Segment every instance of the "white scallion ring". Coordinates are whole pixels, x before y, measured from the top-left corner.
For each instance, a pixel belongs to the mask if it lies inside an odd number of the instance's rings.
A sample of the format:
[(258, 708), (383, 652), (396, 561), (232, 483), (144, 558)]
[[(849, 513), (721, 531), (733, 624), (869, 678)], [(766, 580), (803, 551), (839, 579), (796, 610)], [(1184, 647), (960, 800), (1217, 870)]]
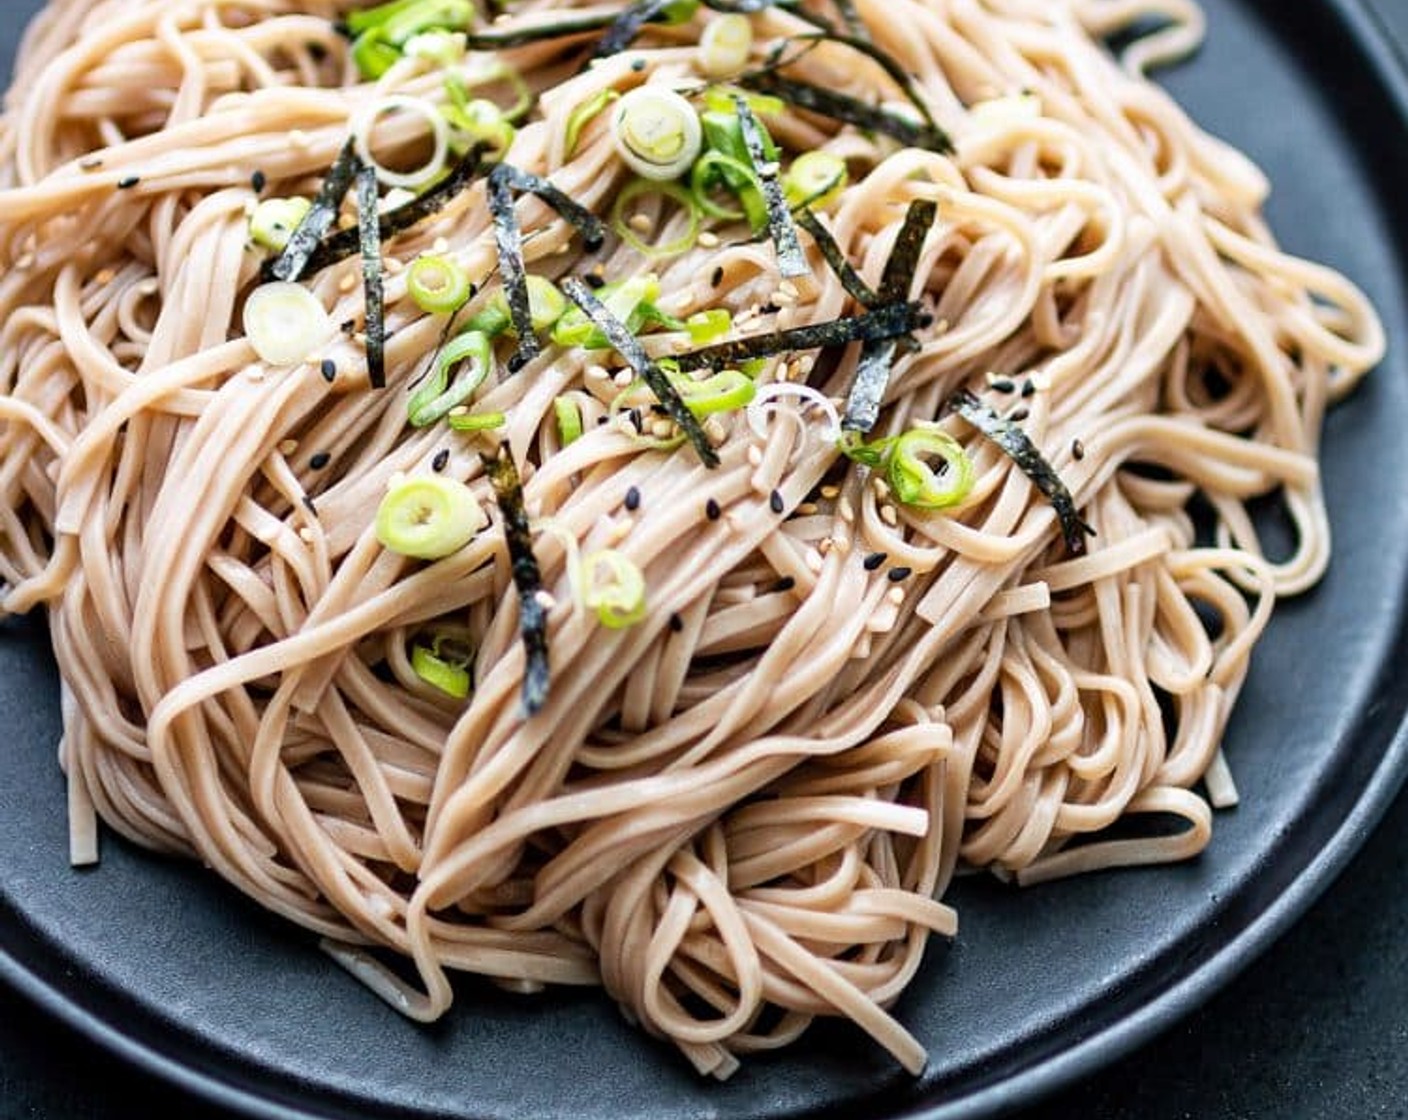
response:
[(618, 101), (611, 116), (612, 135), (619, 154), (636, 173), (647, 179), (666, 181), (678, 178), (690, 169), (702, 149), (702, 125), (694, 107), (679, 93), (647, 84), (629, 92)]
[(247, 298), (243, 311), (244, 332), (261, 360), (273, 366), (291, 366), (301, 364), (328, 344), (336, 330), (327, 310), (311, 291), (295, 282), (272, 282), (256, 288)]
[(815, 388), (804, 384), (785, 382), (772, 382), (759, 387), (755, 398), (748, 406), (746, 415), (751, 429), (759, 438), (765, 438), (769, 435), (767, 420), (770, 415), (778, 410), (778, 402), (784, 398), (793, 398), (802, 402), (802, 408), (813, 406), (821, 410), (827, 423), (827, 429), (823, 434), (823, 439), (830, 444), (841, 438), (841, 417), (832, 401)]
[[(364, 164), (373, 168), (379, 181), (386, 186), (415, 190), (430, 183), (445, 167), (449, 149), (448, 125), (436, 107), (424, 99), (402, 94), (396, 94), (379, 98), (368, 105), (352, 120), (351, 128), (356, 154)], [(400, 172), (386, 167), (375, 158), (371, 150), (371, 133), (382, 116), (396, 112), (404, 112), (420, 115), (430, 127), (434, 149), (428, 161), (421, 167), (409, 172)]]

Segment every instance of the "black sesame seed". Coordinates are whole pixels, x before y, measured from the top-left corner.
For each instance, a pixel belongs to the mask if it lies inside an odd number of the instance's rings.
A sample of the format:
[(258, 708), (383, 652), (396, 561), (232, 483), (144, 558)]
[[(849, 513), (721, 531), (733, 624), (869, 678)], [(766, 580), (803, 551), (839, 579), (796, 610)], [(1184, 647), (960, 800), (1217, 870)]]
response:
[(775, 303), (770, 302), (761, 307), (761, 313), (767, 315), (776, 315), (780, 309)]
[(715, 499), (711, 498), (707, 500), (705, 508), (706, 515), (710, 521), (717, 521), (721, 516), (721, 509), (718, 502)]
[(349, 336), (355, 333), (356, 329), (356, 319), (349, 319), (341, 323), (339, 328), (342, 333)]
[(267, 178), (265, 174), (262, 170), (255, 170), (251, 177), (251, 188), (256, 193), (262, 193), (265, 189), (267, 185)]
[(891, 569), (888, 573), (888, 578), (891, 583), (901, 583), (912, 575), (912, 568), (902, 566)]
[(933, 314), (928, 312), (924, 312), (919, 316), (917, 321), (919, 326), (926, 329), (933, 326), (935, 322), (935, 318)]
[(785, 509), (785, 503), (783, 497), (779, 491), (773, 490), (770, 495), (769, 500), (770, 507), (773, 513), (778, 514), (782, 514)]
[(724, 268), (718, 265), (713, 272), (711, 280), (711, 286), (718, 288), (722, 284), (724, 277)]
[(437, 452), (432, 461), (432, 470), (437, 473), (441, 472), (447, 467), (450, 456), (450, 451), (447, 447)]
[(82, 160), (79, 165), (82, 170), (89, 171), (99, 169), (103, 164), (101, 157), (91, 156)]
[(1024, 384), (1021, 391), (1021, 396), (1025, 399), (1029, 399), (1034, 396), (1037, 390), (1035, 382), (1031, 379), (1027, 379)]
[(585, 274), (582, 278), (588, 287), (594, 290), (599, 289), (605, 285), (605, 281), (604, 277), (593, 272)]
[(1084, 460), (1086, 452), (1084, 444), (1081, 440), (1077, 439), (1072, 443), (1072, 456), (1077, 461)]
[(314, 470), (323, 470), (328, 466), (331, 460), (331, 454), (325, 451), (314, 454), (309, 461), (310, 468)]
[(631, 408), (628, 413), (630, 421), (638, 434), (643, 433), (643, 416), (640, 408)]
[(598, 416), (596, 422), (598, 426), (604, 425), (608, 423), (609, 419), (607, 415), (603, 414), (603, 415)]
[(665, 417), (669, 415), (669, 410), (662, 404), (657, 403), (651, 405), (650, 408), (652, 413), (657, 416)]
[(633, 486), (628, 489), (625, 496), (624, 503), (626, 510), (633, 512), (638, 510), (641, 504), (641, 495), (640, 491), (637, 487)]
[(133, 175), (119, 180), (117, 184), (117, 189), (124, 190), (134, 188), (140, 183), (140, 177)]
[(644, 71), (648, 65), (645, 59), (637, 58), (631, 62), (630, 67), (633, 72), (639, 73)]
[(676, 633), (682, 632), (684, 628), (684, 619), (677, 613), (671, 613), (669, 620), (669, 626), (672, 631)]
[(991, 388), (995, 391), (1001, 393), (1012, 393), (1016, 387), (1012, 380), (1005, 378), (1001, 378), (991, 382)]
[(1012, 413), (1009, 418), (1014, 423), (1020, 423), (1026, 420), (1030, 417), (1030, 411), (1026, 408), (1019, 408)]
[(872, 572), (877, 570), (888, 560), (888, 554), (881, 552), (876, 552), (867, 556), (864, 562), (864, 568), (868, 571)]
[(329, 384), (335, 380), (337, 373), (337, 365), (333, 359), (328, 358), (322, 360), (320, 367), (321, 375)]
[(793, 590), (796, 586), (796, 579), (790, 576), (780, 578), (773, 586), (771, 590), (775, 593), (785, 593)]
[(521, 352), (512, 355), (507, 362), (507, 368), (510, 373), (515, 373), (519, 372), (527, 365), (529, 360), (527, 356)]

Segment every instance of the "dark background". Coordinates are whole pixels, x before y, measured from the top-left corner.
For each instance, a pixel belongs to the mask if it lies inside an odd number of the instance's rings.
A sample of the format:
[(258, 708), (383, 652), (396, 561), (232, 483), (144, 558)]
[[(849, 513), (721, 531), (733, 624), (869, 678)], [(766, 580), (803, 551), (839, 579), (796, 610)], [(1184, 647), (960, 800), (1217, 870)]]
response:
[[(1020, 1120), (1113, 1120), (1133, 1115), (1152, 1120), (1274, 1120), (1408, 1118), (1408, 798), (1402, 797), (1349, 869), (1306, 918), (1241, 977), (1198, 1012), (1114, 1066), (1020, 1116)], [(145, 1120), (155, 1114), (225, 1118), (204, 1104), (125, 1067), (7, 991), (0, 989), (0, 1120)], [(1404, 45), (1408, 47), (1408, 0), (1370, 0)], [(0, 59), (0, 71), (8, 72), (8, 59)]]

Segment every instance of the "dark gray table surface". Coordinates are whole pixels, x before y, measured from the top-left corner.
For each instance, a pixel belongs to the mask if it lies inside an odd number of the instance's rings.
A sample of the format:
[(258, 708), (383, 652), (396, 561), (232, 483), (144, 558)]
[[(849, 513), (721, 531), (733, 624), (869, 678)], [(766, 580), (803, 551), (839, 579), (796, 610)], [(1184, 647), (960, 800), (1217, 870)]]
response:
[[(1209, 1004), (1143, 1048), (1094, 1077), (1021, 1114), (1019, 1120), (1261, 1120), (1408, 1120), (1408, 797), (1403, 796), (1347, 871), (1305, 919)], [(0, 1120), (146, 1120), (155, 1114), (226, 1120), (224, 1115), (117, 1062), (4, 989), (0, 989)], [(1408, 0), (1369, 0), (1407, 47)]]

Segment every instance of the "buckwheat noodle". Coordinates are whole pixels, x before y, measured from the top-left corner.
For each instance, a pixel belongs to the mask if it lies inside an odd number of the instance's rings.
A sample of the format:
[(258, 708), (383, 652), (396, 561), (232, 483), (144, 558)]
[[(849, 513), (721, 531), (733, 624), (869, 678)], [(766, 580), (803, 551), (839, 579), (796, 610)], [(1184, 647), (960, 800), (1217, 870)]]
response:
[[(961, 509), (933, 514), (898, 503), (866, 467), (845, 464), (815, 414), (780, 397), (760, 438), (741, 412), (717, 417), (718, 470), (684, 449), (649, 452), (603, 418), (618, 389), (613, 355), (549, 347), (518, 374), (499, 368), (475, 405), (508, 416), (490, 436), (406, 426), (405, 396), (445, 325), (408, 300), (402, 266), (437, 243), (490, 292), (497, 286), (494, 230), (481, 181), (387, 244), (387, 389), (369, 389), (362, 340), (342, 331), (316, 361), (277, 370), (259, 362), (239, 323), (262, 258), (247, 246), (256, 171), (271, 194), (312, 196), (361, 109), (392, 93), (439, 101), (441, 80), (409, 60), (363, 83), (334, 24), (344, 6), (314, 0), (52, 0), (27, 33), (0, 132), (0, 560), (6, 613), (46, 609), (64, 685), (62, 745), (76, 863), (97, 858), (97, 819), (142, 847), (199, 859), (254, 900), (321, 936), (337, 959), (410, 1017), (430, 1021), (451, 1006), (450, 972), (476, 973), (518, 990), (599, 982), (641, 1028), (672, 1041), (700, 1071), (727, 1077), (743, 1055), (792, 1043), (817, 1016), (846, 1016), (916, 1073), (923, 1047), (887, 1010), (917, 971), (928, 938), (957, 928), (943, 894), (958, 869), (987, 869), (1024, 885), (1102, 868), (1188, 859), (1209, 843), (1213, 807), (1237, 798), (1219, 742), (1275, 599), (1313, 586), (1331, 556), (1316, 454), (1324, 411), (1381, 358), (1385, 340), (1368, 300), (1340, 274), (1279, 252), (1260, 213), (1269, 184), (1245, 157), (1199, 130), (1142, 71), (1196, 47), (1204, 22), (1188, 0), (858, 0), (874, 42), (899, 61), (957, 147), (947, 156), (799, 114), (775, 120), (779, 144), (846, 156), (853, 179), (824, 221), (848, 259), (876, 285), (912, 199), (938, 202), (913, 289), (936, 319), (896, 361), (877, 435), (934, 419), (964, 386), (1021, 420), (1095, 530), (1085, 557), (1065, 552), (1053, 507), (1000, 449), (954, 415), (942, 421), (972, 457), (978, 481)], [(501, 439), (519, 462), (550, 609), (552, 692), (537, 717), (519, 711), (524, 660), (501, 520), (444, 561), (420, 564), (380, 547), (371, 522), (391, 479), (440, 467), (494, 506), (479, 454)], [(781, 285), (772, 247), (735, 230), (673, 258), (649, 262), (624, 242), (586, 260), (568, 226), (531, 197), (518, 203), (530, 269), (553, 278), (600, 265), (611, 280), (656, 270), (669, 312), (729, 307), (740, 333), (834, 320), (854, 304), (806, 237), (812, 275)], [(502, 51), (541, 96), (508, 156), (603, 216), (628, 176), (601, 117), (567, 156), (565, 118), (596, 91), (647, 82), (694, 86), (704, 9), (683, 26), (647, 26), (631, 48), (582, 70), (588, 36)], [(607, 631), (572, 598), (563, 537), (626, 554), (647, 576), (650, 611), (637, 626)], [(472, 698), (455, 702), (418, 677), (406, 652), (418, 633), (446, 622), (467, 629), (475, 649)], [(789, 75), (905, 110), (886, 73), (838, 42), (799, 52)], [(855, 347), (770, 359), (759, 381), (805, 381), (840, 401), (858, 363)], [(364, 299), (356, 256), (304, 279), (338, 323), (360, 324)], [(1296, 530), (1288, 558), (1264, 554), (1251, 508), (1272, 495)], [(755, 62), (771, 43), (815, 30), (794, 12), (754, 12)], [(581, 409), (587, 434), (562, 448), (552, 404), (563, 393)], [(563, 6), (529, 0), (487, 28), (538, 26)], [(1132, 29), (1152, 30), (1117, 58), (1099, 40)]]

